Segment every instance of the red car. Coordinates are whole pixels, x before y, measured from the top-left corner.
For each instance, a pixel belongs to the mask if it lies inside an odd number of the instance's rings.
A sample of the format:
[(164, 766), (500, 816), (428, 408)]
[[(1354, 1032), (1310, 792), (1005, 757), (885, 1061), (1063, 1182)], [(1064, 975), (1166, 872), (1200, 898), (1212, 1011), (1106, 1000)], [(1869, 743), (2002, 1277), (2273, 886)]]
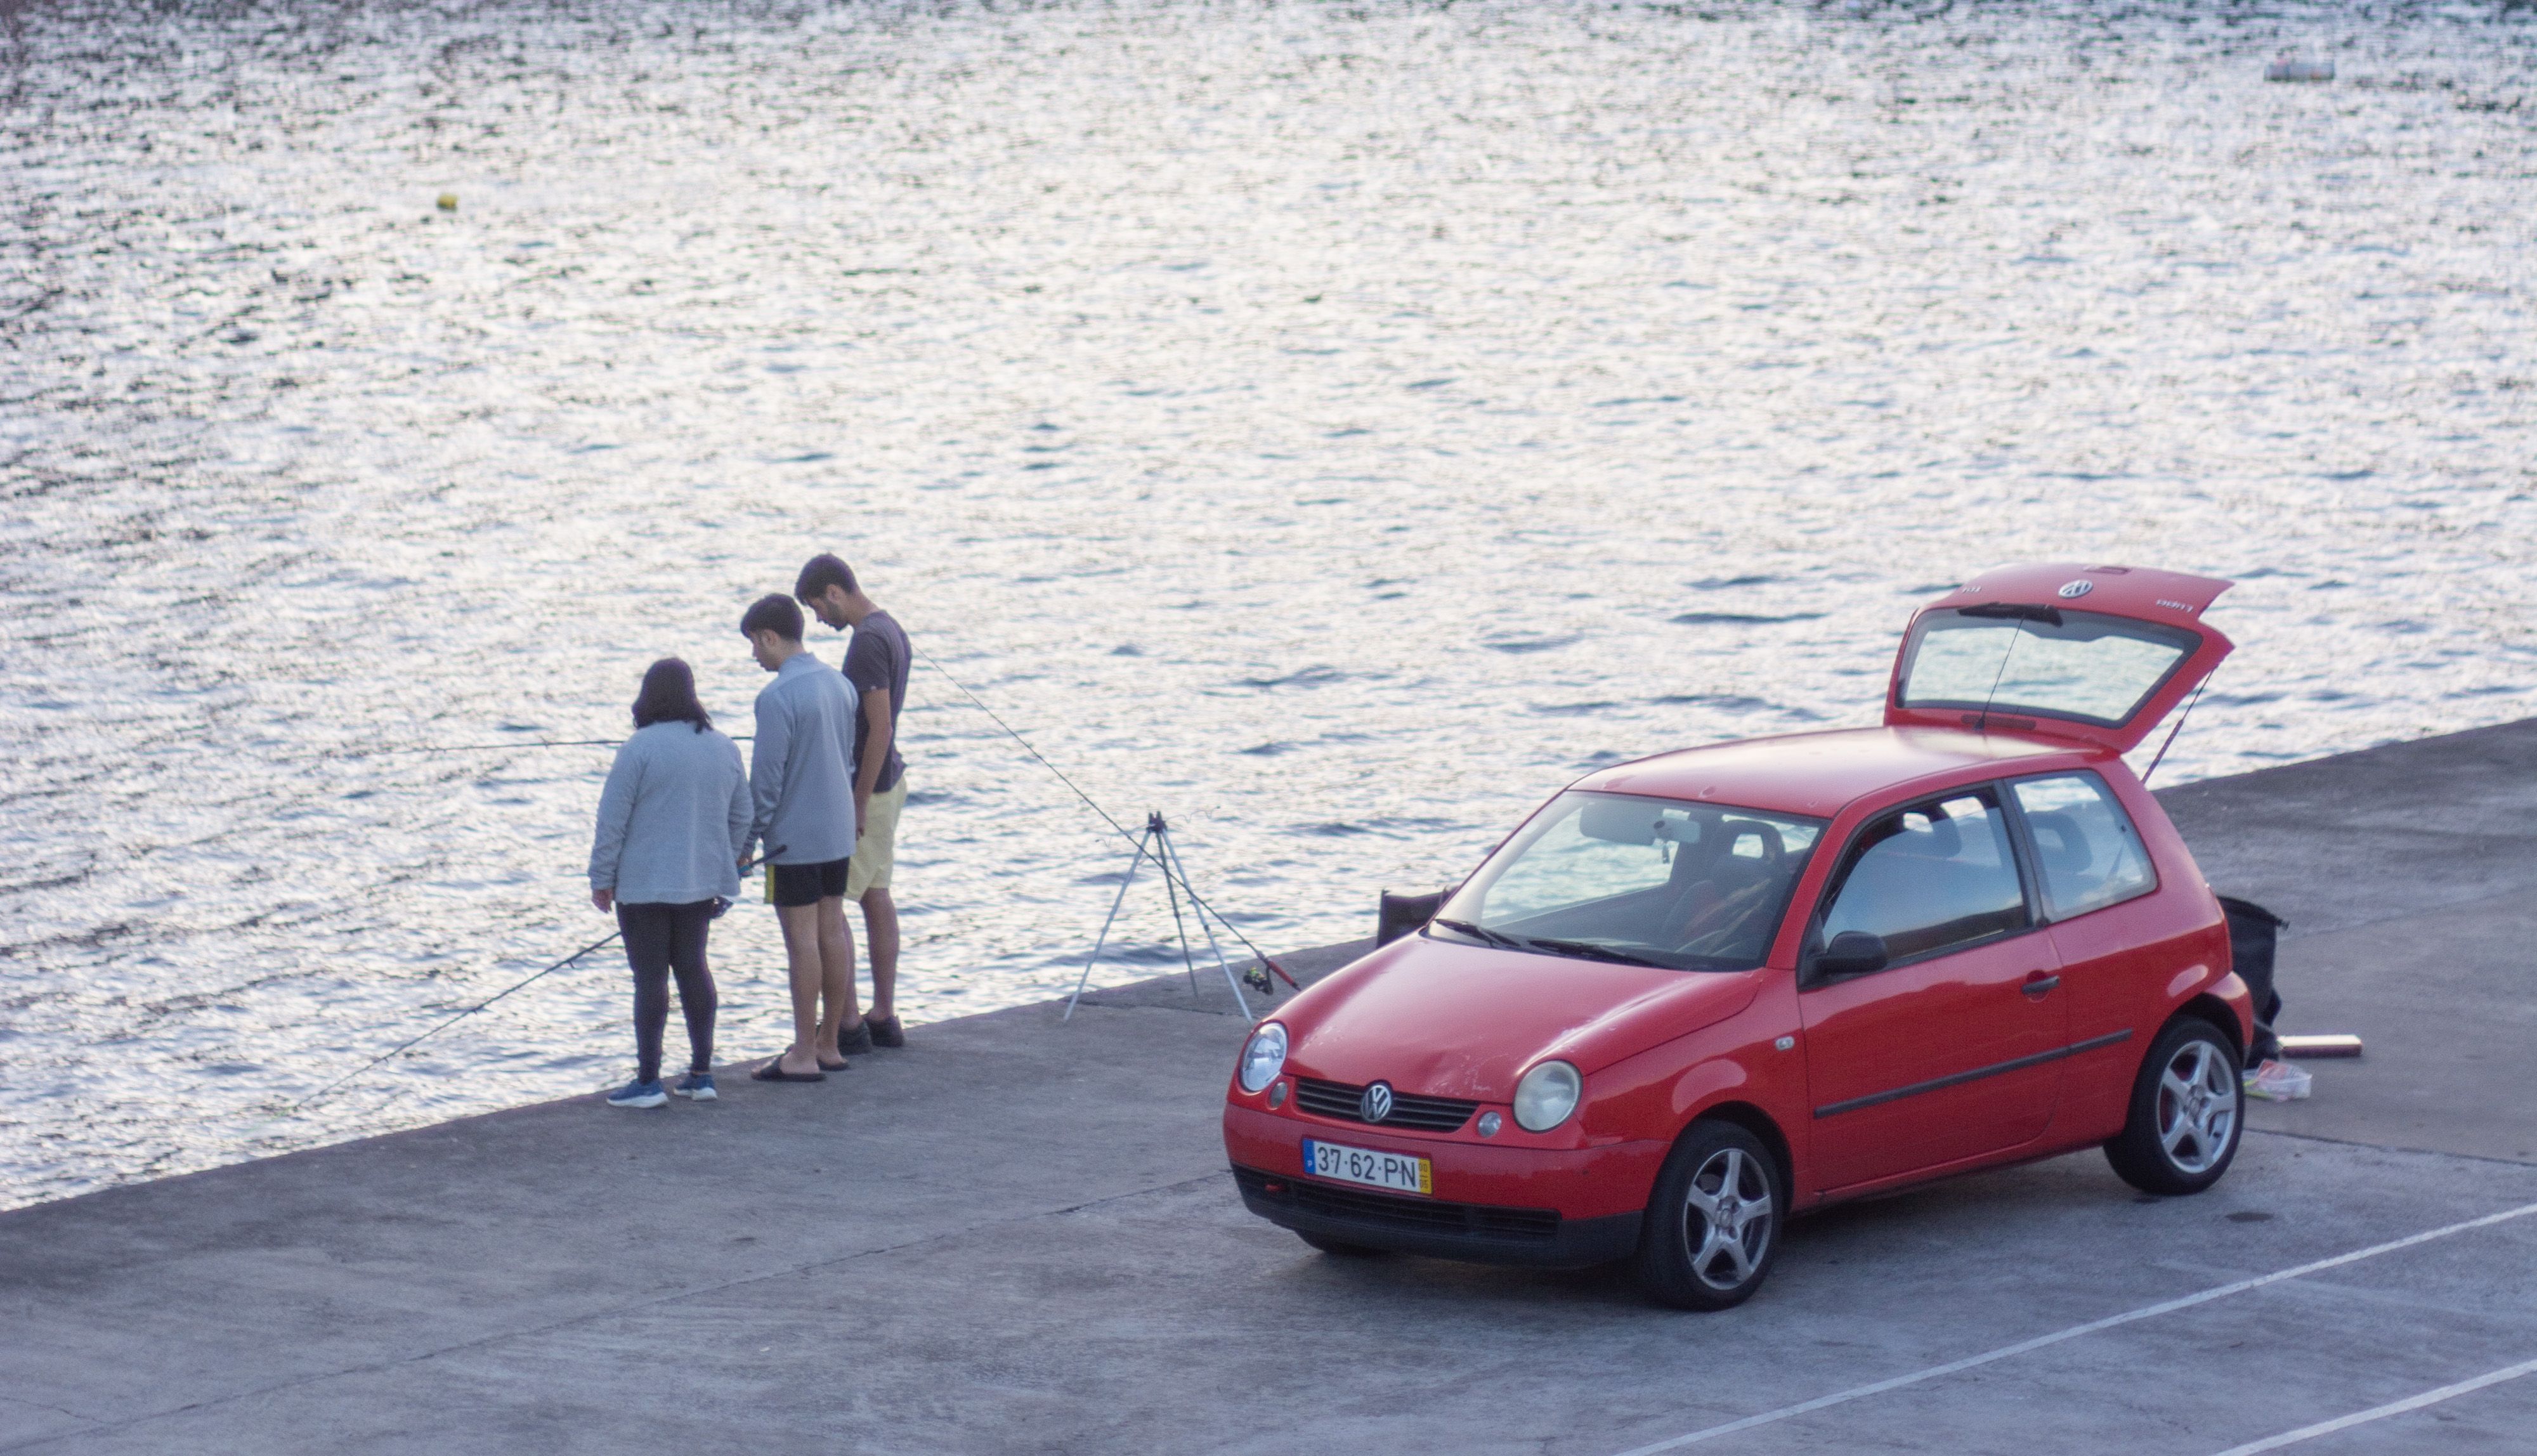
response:
[(1896, 660), (1882, 728), (1789, 734), (1664, 754), (1596, 771), (1549, 800), (1499, 847), (1424, 925), (1313, 985), (1253, 1032), (1228, 1089), (1222, 1131), (1246, 1206), (1329, 1253), (1386, 1250), (1557, 1268), (1632, 1259), (1649, 1295), (1676, 1307), (1718, 1309), (1742, 1301), (1768, 1275), (1786, 1217), (1920, 1181), (2100, 1145), (2124, 1180), (2156, 1194), (2196, 1193), (2224, 1174), (2244, 1120), (2240, 1064), (2253, 1026), (2221, 908), (2167, 816), (2122, 760), (2232, 650), (2202, 613), (2230, 583), (2154, 570), (2045, 564), (1990, 572), (1917, 613)]

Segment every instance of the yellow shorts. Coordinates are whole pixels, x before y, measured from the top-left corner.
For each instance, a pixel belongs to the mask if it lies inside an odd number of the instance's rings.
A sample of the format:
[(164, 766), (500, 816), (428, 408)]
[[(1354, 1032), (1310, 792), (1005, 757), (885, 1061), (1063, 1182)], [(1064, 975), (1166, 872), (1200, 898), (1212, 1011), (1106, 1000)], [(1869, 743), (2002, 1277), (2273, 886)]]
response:
[(897, 826), (909, 791), (904, 774), (892, 789), (872, 794), (849, 865), (845, 896), (849, 901), (858, 900), (869, 890), (889, 888)]

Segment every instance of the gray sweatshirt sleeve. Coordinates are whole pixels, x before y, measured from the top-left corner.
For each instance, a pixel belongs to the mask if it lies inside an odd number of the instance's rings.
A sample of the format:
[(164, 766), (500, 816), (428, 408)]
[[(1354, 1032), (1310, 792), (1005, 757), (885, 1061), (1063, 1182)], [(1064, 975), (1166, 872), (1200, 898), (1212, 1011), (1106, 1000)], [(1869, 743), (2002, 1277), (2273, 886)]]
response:
[(743, 767), (737, 744), (725, 743), (732, 773), (728, 809), (728, 830), (735, 860), (747, 859), (751, 846), (755, 811), (750, 780)]
[(748, 775), (754, 812), (748, 842), (753, 845), (771, 829), (783, 786), (792, 728), (781, 699), (771, 690), (761, 692), (755, 703), (755, 732)]
[(614, 890), (632, 809), (639, 792), (642, 777), (642, 751), (630, 740), (618, 747), (600, 798), (595, 836), (587, 872), (593, 890)]

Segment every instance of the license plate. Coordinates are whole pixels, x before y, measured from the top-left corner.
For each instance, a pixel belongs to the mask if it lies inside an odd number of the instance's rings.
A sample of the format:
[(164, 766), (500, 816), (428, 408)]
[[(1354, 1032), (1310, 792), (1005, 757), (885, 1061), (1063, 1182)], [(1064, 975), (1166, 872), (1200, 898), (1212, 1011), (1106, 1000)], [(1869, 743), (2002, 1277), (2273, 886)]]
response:
[(1317, 1176), (1430, 1197), (1433, 1193), (1432, 1164), (1429, 1159), (1360, 1149), (1306, 1138), (1301, 1144), (1306, 1172)]

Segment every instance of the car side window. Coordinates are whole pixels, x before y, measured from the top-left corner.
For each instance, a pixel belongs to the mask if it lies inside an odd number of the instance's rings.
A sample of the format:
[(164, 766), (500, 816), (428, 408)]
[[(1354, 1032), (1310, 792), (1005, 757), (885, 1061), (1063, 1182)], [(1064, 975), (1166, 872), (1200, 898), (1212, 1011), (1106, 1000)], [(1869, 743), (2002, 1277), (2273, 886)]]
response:
[(2156, 887), (2155, 875), (2134, 825), (2100, 778), (2093, 773), (2085, 772), (2018, 781), (2012, 787), (2036, 853), (2047, 905), (2055, 919), (2067, 918), (2143, 895)]
[(1865, 931), (1882, 937), (1891, 963), (1922, 957), (2029, 927), (2031, 919), (2003, 817), (1994, 792), (1985, 789), (1897, 810), (1871, 822), (1853, 844), (1819, 934), (1826, 943), (1845, 931)]

